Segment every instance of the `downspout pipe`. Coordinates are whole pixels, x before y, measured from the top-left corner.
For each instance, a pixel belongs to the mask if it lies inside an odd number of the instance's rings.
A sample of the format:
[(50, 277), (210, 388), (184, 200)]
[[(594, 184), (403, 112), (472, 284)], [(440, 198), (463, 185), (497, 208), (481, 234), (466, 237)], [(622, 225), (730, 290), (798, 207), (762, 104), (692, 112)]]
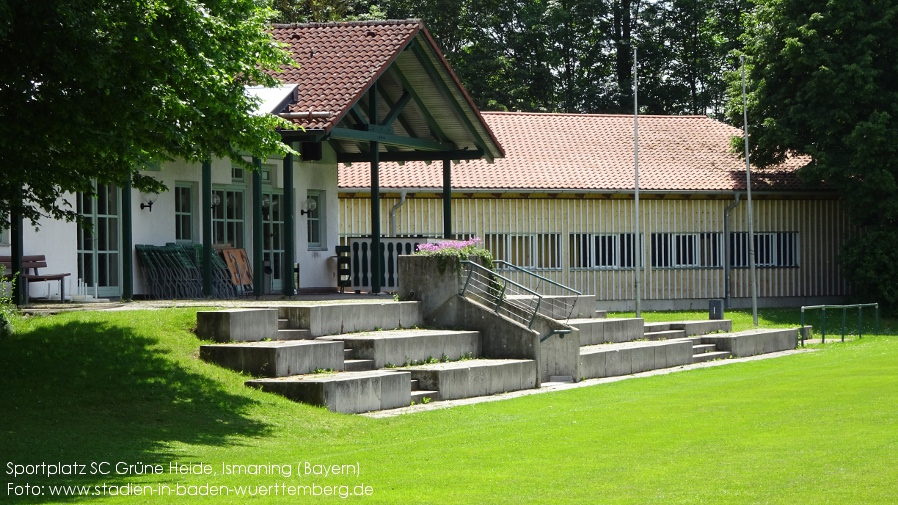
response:
[(406, 200), (407, 192), (406, 190), (402, 190), (400, 194), (400, 201), (392, 206), (390, 213), (390, 237), (397, 237), (395, 223), (396, 213), (399, 208), (405, 204)]
[(730, 304), (731, 288), (730, 255), (731, 241), (729, 240), (730, 234), (730, 213), (740, 202), (740, 193), (735, 193), (735, 197), (734, 202), (725, 208), (724, 213), (724, 258), (725, 284), (725, 299), (724, 304), (725, 308), (729, 308)]

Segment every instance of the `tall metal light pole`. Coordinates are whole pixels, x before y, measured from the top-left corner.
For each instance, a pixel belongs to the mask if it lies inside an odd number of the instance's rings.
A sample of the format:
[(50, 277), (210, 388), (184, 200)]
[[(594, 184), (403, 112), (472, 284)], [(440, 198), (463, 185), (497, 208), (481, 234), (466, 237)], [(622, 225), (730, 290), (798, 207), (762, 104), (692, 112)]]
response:
[(741, 67), (744, 125), (744, 138), (746, 170), (747, 209), (749, 258), (750, 264), (750, 286), (752, 297), (752, 305), (753, 323), (756, 328), (758, 324), (756, 268), (753, 223), (753, 211), (751, 193), (750, 159), (749, 154), (749, 139), (747, 113), (746, 84), (745, 75), (745, 56), (740, 55)]
[(634, 83), (633, 87), (634, 95), (634, 157), (635, 177), (634, 186), (635, 210), (634, 214), (635, 226), (634, 225), (635, 233), (634, 255), (635, 267), (635, 313), (636, 317), (641, 317), (641, 284), (642, 268), (641, 264), (642, 258), (642, 244), (640, 231), (639, 196), (639, 154), (638, 131), (638, 79), (637, 56), (637, 48), (633, 48), (633, 71)]

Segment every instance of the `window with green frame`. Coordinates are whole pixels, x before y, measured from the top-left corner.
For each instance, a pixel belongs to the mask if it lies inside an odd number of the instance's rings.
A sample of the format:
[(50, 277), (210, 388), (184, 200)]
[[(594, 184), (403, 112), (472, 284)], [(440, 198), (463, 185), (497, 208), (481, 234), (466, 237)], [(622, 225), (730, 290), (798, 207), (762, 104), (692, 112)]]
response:
[(307, 193), (307, 202), (314, 202), (313, 206), (306, 203), (305, 213), (307, 220), (307, 237), (309, 250), (321, 250), (326, 248), (325, 235), (325, 225), (324, 192), (310, 189)]
[(176, 183), (175, 188), (175, 238), (176, 242), (192, 242), (195, 240), (194, 233), (194, 188), (192, 184), (188, 183)]

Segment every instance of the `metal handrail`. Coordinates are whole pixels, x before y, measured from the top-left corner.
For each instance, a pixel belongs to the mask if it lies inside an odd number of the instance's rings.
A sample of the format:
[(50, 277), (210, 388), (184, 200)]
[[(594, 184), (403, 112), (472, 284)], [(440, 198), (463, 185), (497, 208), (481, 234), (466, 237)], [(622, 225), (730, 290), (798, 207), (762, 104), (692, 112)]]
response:
[[(512, 305), (506, 297), (506, 292), (509, 285), (516, 287), (525, 293), (532, 296), (536, 299), (536, 304), (532, 311), (525, 311), (524, 315), (530, 317), (522, 317), (521, 320), (526, 320), (528, 329), (531, 328), (544, 298), (537, 292), (501, 275), (475, 262), (464, 260), (460, 263), (471, 269), (459, 294), (465, 296), (468, 292), (470, 286), (472, 292), (471, 281), (475, 271), (483, 271), (487, 275), (491, 277), (491, 281), (502, 281), (501, 289), (493, 296), (491, 301), (495, 306), (495, 310), (497, 314), (504, 304)], [(491, 293), (488, 287), (484, 292)], [(516, 307), (520, 309), (525, 308), (521, 306)]]
[(541, 281), (545, 281), (555, 286), (571, 292), (577, 295), (582, 295), (582, 292), (579, 291), (542, 276), (532, 271), (510, 263), (504, 260), (493, 260), (493, 264), (498, 267), (501, 264), (508, 268), (518, 271), (536, 278)]
[(805, 325), (805, 310), (822, 309), (821, 340), (825, 344), (826, 326), (826, 309), (842, 309), (842, 340), (844, 343), (845, 335), (847, 309), (858, 308), (858, 339), (862, 338), (862, 327), (863, 321), (862, 312), (862, 308), (867, 307), (875, 307), (875, 322), (874, 333), (878, 335), (879, 329), (879, 303), (868, 303), (866, 304), (838, 305), (827, 305), (805, 306), (801, 306), (800, 324), (801, 328), (800, 333), (801, 345), (804, 346), (805, 342), (805, 335), (804, 331)]

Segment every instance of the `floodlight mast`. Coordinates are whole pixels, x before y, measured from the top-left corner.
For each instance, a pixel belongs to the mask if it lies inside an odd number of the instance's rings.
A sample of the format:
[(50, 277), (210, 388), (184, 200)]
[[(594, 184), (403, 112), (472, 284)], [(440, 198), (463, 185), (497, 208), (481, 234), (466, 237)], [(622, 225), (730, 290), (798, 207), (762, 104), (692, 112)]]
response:
[(637, 318), (641, 316), (641, 297), (642, 255), (643, 251), (640, 230), (639, 197), (639, 153), (638, 130), (638, 78), (637, 55), (637, 47), (633, 48), (633, 71), (634, 83), (633, 87), (634, 95), (634, 168), (634, 196), (635, 206), (634, 213), (635, 227), (634, 250), (635, 276), (635, 314)]
[(747, 208), (749, 260), (750, 264), (750, 285), (752, 301), (753, 326), (758, 327), (757, 291), (755, 250), (753, 224), (754, 219), (753, 214), (751, 191), (749, 140), (747, 112), (746, 86), (745, 73), (745, 56), (740, 55), (741, 67), (744, 125), (744, 141), (745, 151), (746, 173)]

